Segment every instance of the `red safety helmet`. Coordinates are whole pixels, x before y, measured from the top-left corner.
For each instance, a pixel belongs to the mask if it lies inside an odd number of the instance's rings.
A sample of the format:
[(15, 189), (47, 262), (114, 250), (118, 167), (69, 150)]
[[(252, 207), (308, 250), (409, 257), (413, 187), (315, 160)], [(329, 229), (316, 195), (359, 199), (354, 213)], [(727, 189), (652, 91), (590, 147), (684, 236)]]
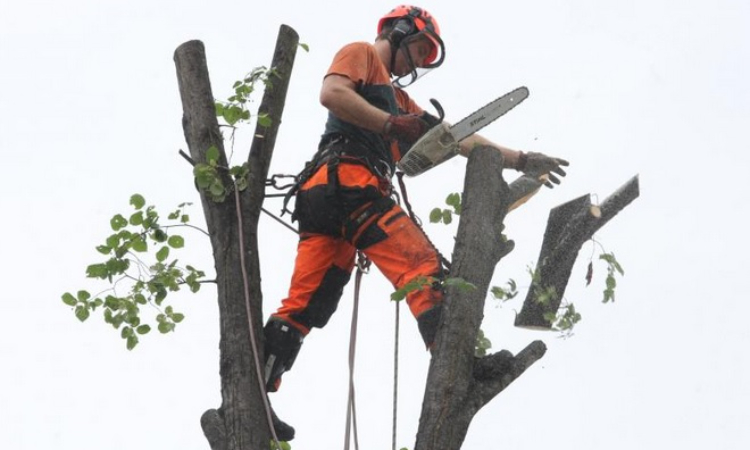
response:
[(419, 35), (424, 35), (434, 44), (431, 52), (424, 61), (424, 68), (434, 68), (439, 66), (443, 62), (445, 53), (444, 44), (440, 36), (440, 28), (435, 18), (427, 11), (421, 8), (410, 5), (400, 5), (381, 18), (378, 23), (377, 31), (379, 36), (386, 25), (393, 24), (396, 35), (392, 32), (392, 36), (396, 41), (390, 40), (395, 47), (399, 47), (402, 38)]

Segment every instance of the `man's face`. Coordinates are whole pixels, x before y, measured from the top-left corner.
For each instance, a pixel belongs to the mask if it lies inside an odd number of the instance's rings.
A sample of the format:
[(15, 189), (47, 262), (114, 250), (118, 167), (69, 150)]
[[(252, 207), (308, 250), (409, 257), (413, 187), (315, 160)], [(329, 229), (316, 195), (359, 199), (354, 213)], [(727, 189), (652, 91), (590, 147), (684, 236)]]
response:
[(424, 67), (425, 59), (429, 56), (433, 49), (433, 44), (429, 39), (421, 35), (420, 37), (407, 43), (406, 48), (411, 59), (411, 64), (404, 53), (403, 46), (401, 48), (398, 52), (393, 70), (394, 75), (399, 76), (403, 76), (409, 73), (414, 69)]

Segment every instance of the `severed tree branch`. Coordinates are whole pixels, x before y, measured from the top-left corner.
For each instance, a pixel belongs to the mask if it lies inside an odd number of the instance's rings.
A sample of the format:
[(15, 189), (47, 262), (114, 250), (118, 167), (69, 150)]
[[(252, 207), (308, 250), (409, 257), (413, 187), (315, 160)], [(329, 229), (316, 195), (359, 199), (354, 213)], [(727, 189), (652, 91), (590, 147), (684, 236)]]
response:
[[(639, 196), (639, 188), (638, 175), (627, 182), (598, 206), (592, 205), (589, 194), (570, 201), (551, 210), (536, 268), (536, 276), (528, 292), (522, 308), (515, 320), (515, 326), (550, 330), (552, 323), (545, 318), (546, 313), (556, 313), (562, 301), (573, 266), (581, 247), (597, 231), (623, 209)], [(554, 298), (544, 305), (536, 300), (536, 293), (553, 287), (555, 294)]]

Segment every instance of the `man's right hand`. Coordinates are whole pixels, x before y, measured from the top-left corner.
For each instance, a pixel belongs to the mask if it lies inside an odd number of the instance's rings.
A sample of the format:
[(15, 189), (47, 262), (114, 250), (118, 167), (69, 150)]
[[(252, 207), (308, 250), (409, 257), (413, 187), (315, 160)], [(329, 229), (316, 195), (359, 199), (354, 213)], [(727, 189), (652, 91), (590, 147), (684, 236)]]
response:
[(419, 115), (410, 114), (408, 115), (390, 116), (384, 125), (383, 129), (383, 133), (386, 137), (403, 142), (411, 146), (431, 128)]

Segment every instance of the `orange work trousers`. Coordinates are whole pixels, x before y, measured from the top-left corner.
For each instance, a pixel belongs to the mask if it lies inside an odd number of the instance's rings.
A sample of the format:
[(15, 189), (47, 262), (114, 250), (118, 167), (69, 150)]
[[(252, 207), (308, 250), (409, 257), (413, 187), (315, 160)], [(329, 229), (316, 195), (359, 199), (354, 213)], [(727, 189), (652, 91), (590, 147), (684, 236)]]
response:
[[(389, 187), (362, 163), (342, 161), (333, 168), (324, 163), (302, 186), (297, 194), (295, 216), (299, 220), (300, 234), (295, 265), (288, 296), (273, 315), (273, 319), (286, 321), (305, 335), (313, 328), (323, 328), (335, 311), (354, 266), (357, 249), (361, 250), (397, 289), (422, 276), (434, 281), (432, 286), (408, 293), (406, 301), (419, 326), (419, 330), (427, 346), (432, 345), (439, 320), (443, 295), (438, 282), (442, 277), (442, 267), (436, 250), (419, 227), (389, 196)], [(335, 171), (336, 185), (329, 183), (332, 171)]]

